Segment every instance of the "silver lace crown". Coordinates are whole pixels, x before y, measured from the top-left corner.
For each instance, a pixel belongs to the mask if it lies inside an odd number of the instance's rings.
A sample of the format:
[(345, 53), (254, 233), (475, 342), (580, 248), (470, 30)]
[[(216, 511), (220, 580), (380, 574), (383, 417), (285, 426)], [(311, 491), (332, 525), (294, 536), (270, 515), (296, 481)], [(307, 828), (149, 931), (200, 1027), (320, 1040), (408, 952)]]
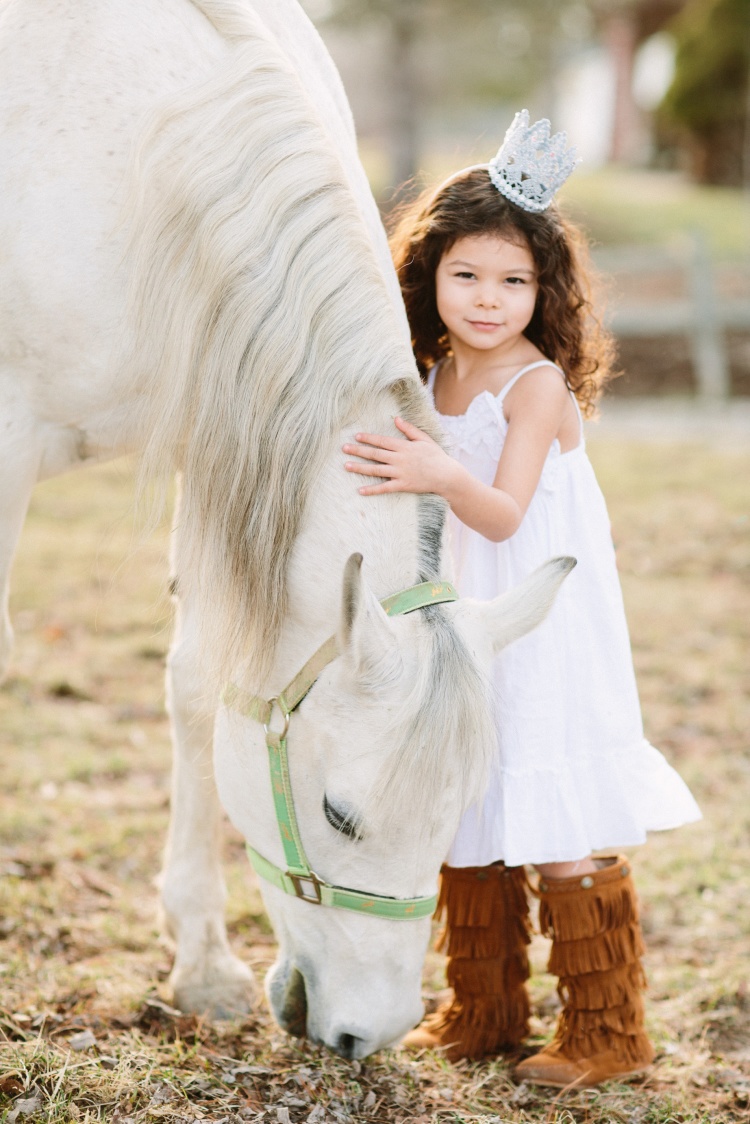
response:
[(529, 126), (529, 112), (525, 109), (516, 114), (495, 157), (489, 162), (488, 169), (492, 182), (499, 192), (525, 210), (539, 213), (549, 207), (555, 194), (579, 162), (575, 148), (566, 148), (567, 136), (563, 131), (550, 136), (550, 121), (544, 118)]

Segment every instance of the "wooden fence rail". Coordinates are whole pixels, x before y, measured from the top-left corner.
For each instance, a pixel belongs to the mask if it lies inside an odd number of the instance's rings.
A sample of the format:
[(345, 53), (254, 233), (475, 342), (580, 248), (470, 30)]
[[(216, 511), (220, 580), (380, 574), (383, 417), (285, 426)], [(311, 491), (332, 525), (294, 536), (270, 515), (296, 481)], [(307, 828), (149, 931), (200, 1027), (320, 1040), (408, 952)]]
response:
[(608, 312), (607, 323), (617, 337), (649, 337), (667, 335), (684, 335), (690, 339), (698, 396), (705, 399), (727, 399), (730, 394), (730, 373), (726, 342), (726, 330), (750, 330), (750, 296), (726, 298), (717, 293), (715, 265), (711, 259), (705, 238), (701, 232), (693, 232), (673, 245), (650, 247), (621, 247), (595, 251), (594, 258), (598, 269), (616, 280), (627, 278), (631, 281), (670, 271), (680, 273), (685, 295), (654, 300), (631, 300), (615, 302)]

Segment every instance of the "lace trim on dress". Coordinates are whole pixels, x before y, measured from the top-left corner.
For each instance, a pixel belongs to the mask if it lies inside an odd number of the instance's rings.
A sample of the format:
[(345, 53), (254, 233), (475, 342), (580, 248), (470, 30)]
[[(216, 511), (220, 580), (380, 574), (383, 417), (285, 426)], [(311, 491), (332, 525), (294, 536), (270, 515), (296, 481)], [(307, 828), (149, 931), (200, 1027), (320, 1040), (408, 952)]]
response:
[[(460, 453), (470, 457), (485, 454), (495, 461), (499, 460), (508, 423), (503, 411), (502, 402), (488, 391), (484, 391), (473, 399), (464, 415), (438, 415), (448, 440), (449, 451), (455, 456)], [(552, 443), (543, 466), (537, 492), (550, 493), (555, 492), (559, 479), (559, 469), (562, 455), (556, 438)]]
[[(475, 454), (483, 448), (498, 459), (508, 424), (503, 407), (505, 397), (522, 376), (534, 369), (550, 366), (559, 371), (560, 375), (565, 378), (564, 372), (557, 364), (545, 359), (528, 364), (520, 370), (505, 384), (497, 395), (488, 390), (482, 391), (471, 400), (465, 412), (459, 415), (446, 415), (437, 411), (443, 428), (449, 439), (449, 448), (454, 452), (459, 448), (469, 455)], [(562, 454), (558, 439), (553, 440), (542, 474), (541, 485), (546, 490), (552, 490), (554, 486), (554, 477), (560, 459), (585, 447), (583, 421), (577, 401), (571, 393), (579, 420), (580, 433), (579, 444)], [(443, 360), (439, 360), (428, 373), (427, 386), (434, 404), (434, 383), (436, 374)]]
[(466, 412), (461, 415), (439, 415), (443, 428), (448, 435), (452, 446), (459, 447), (471, 455), (484, 446), (493, 456), (499, 456), (502, 440), (507, 424), (501, 404), (489, 391), (484, 391), (472, 400)]

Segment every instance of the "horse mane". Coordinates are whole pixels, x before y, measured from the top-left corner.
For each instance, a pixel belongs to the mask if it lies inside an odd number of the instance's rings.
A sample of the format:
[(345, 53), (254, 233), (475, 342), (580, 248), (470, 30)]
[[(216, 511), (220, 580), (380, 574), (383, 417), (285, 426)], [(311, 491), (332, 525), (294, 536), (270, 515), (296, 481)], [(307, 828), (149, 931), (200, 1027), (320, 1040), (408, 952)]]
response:
[(181, 470), (177, 583), (197, 613), (205, 656), (216, 679), (226, 676), (249, 651), (260, 676), (269, 670), (286, 609), (287, 566), (311, 486), (331, 450), (333, 437), (381, 393), (393, 393), (399, 411), (430, 432), (437, 433), (418, 380), (408, 342), (329, 131), (280, 48), (247, 6), (237, 0), (192, 0), (228, 42), (221, 72), (171, 103), (152, 122), (136, 156), (130, 203), (132, 280), (129, 321), (134, 332), (132, 361), (142, 395), (143, 480)]
[(484, 793), (497, 743), (494, 697), (490, 680), (479, 671), (463, 639), (441, 605), (421, 610), (425, 617), (429, 647), (405, 696), (392, 714), (393, 752), (386, 757), (362, 808), (365, 822), (372, 821), (378, 832), (397, 833), (406, 822), (420, 825), (421, 838), (428, 838), (436, 833), (445, 811), (446, 785), (450, 777), (464, 811)]

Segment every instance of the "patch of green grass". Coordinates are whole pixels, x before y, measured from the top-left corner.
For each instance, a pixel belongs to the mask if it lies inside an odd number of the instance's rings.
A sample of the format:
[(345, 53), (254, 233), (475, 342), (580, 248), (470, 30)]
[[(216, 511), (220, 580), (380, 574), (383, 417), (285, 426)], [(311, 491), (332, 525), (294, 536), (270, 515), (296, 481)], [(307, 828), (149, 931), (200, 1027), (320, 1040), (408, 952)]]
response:
[(693, 184), (677, 174), (610, 167), (587, 173), (579, 171), (566, 183), (560, 194), (565, 210), (586, 229), (594, 240), (603, 245), (639, 243), (646, 244), (664, 244), (686, 231), (700, 230), (704, 233), (712, 251), (717, 257), (740, 259), (747, 256), (750, 246), (750, 205), (747, 194), (738, 189)]

